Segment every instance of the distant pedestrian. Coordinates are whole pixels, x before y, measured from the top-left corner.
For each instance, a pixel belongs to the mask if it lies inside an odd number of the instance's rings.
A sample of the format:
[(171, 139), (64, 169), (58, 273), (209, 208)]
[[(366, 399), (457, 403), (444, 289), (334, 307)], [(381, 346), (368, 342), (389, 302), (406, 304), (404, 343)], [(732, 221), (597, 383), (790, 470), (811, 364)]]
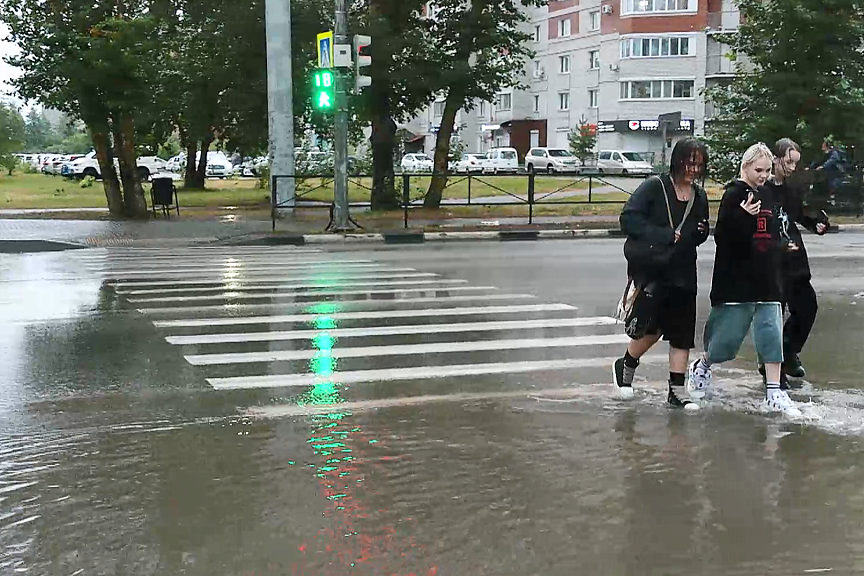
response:
[(821, 235), (825, 234), (830, 225), (827, 216), (814, 217), (805, 210), (800, 193), (788, 181), (796, 170), (801, 158), (800, 146), (790, 139), (785, 138), (777, 141), (774, 147), (774, 175), (765, 185), (777, 200), (776, 210), (781, 240), (788, 245), (796, 248), (783, 251), (782, 260), (782, 286), (784, 307), (789, 314), (783, 330), (784, 362), (781, 377), (781, 388), (788, 388), (786, 377), (801, 378), (807, 376), (799, 356), (808, 338), (816, 318), (818, 308), (816, 295), (811, 283), (811, 273), (808, 257), (801, 234), (796, 224), (800, 224), (812, 232)]
[(835, 202), (836, 194), (842, 183), (843, 178), (847, 170), (847, 163), (845, 154), (835, 146), (831, 137), (824, 139), (822, 146), (823, 158), (811, 164), (810, 168), (819, 172), (823, 175), (822, 178), (827, 186), (827, 191), (829, 198), (829, 205)]
[(641, 357), (662, 338), (669, 342), (669, 387), (667, 399), (670, 405), (681, 408), (698, 409), (698, 405), (687, 398), (685, 391), (685, 377), (691, 349), (695, 347), (696, 302), (697, 286), (696, 248), (706, 241), (709, 232), (707, 195), (699, 184), (707, 174), (708, 153), (705, 145), (697, 139), (687, 138), (678, 142), (672, 153), (669, 173), (647, 179), (630, 197), (620, 216), (621, 229), (628, 237), (625, 252), (628, 262), (628, 274), (634, 287), (640, 294), (639, 299), (650, 303), (649, 309), (642, 308), (638, 314), (645, 314), (627, 326), (627, 331), (632, 339), (623, 357), (613, 364), (613, 376), (619, 395), (625, 399), (633, 396), (632, 382)]
[(704, 332), (704, 356), (690, 365), (687, 387), (689, 394), (695, 398), (710, 397), (713, 365), (735, 359), (751, 325), (757, 354), (766, 366), (766, 409), (798, 417), (801, 412), (780, 385), (783, 357), (781, 267), (781, 250), (796, 249), (790, 245), (781, 246), (779, 227), (775, 211), (777, 201), (771, 189), (764, 186), (771, 174), (774, 155), (766, 145), (760, 143), (750, 147), (743, 156), (739, 179), (729, 183), (721, 201), (715, 233), (716, 252), (711, 293), (712, 308)]

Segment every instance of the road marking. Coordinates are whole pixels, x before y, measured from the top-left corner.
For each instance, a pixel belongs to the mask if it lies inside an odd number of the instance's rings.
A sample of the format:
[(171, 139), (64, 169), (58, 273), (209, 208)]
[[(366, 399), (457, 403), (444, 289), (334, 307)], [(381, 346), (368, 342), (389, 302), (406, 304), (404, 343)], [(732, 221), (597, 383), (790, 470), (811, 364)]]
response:
[(302, 275), (258, 276), (254, 275), (238, 278), (225, 277), (221, 279), (176, 280), (156, 281), (135, 281), (119, 280), (115, 282), (106, 282), (119, 287), (174, 286), (189, 286), (213, 284), (222, 284), (245, 281), (256, 282), (285, 282), (292, 280), (318, 281), (313, 285), (328, 286), (327, 282), (343, 281), (358, 279), (364, 280), (402, 278), (437, 278), (438, 274), (430, 273), (414, 273), (397, 273), (359, 274), (350, 276), (344, 275), (337, 276), (333, 275)]
[[(400, 306), (432, 303), (467, 302), (480, 300), (487, 301), (516, 300), (536, 299), (534, 295), (518, 294), (481, 294), (479, 295), (446, 296), (423, 298), (374, 300), (332, 301), (323, 302), (325, 304), (348, 309), (355, 308), (374, 308)], [(137, 310), (139, 313), (151, 315), (156, 314), (181, 314), (205, 312), (234, 311), (241, 308), (245, 310), (259, 310), (277, 307), (281, 310), (306, 310), (322, 303), (322, 302), (302, 302), (263, 304), (225, 304), (210, 306), (175, 307), (153, 308), (141, 308)]]
[[(545, 338), (448, 342), (404, 345), (389, 345), (347, 348), (334, 348), (328, 357), (338, 359), (454, 353), (554, 348), (620, 344), (628, 343), (631, 339), (625, 334), (614, 334), (552, 338)], [(321, 351), (316, 349), (217, 354), (187, 355), (186, 360), (193, 365), (200, 366), (306, 360), (310, 360), (321, 355)]]
[(604, 326), (617, 324), (618, 320), (608, 317), (575, 318), (486, 322), (375, 327), (371, 328), (347, 328), (328, 330), (277, 331), (258, 333), (209, 334), (166, 337), (166, 341), (174, 345), (195, 345), (301, 340), (311, 339), (325, 332), (333, 338), (342, 338), (449, 333), (503, 331), (554, 328)]
[[(400, 298), (399, 295), (420, 294), (443, 292), (489, 291), (498, 290), (492, 286), (459, 286), (445, 285), (440, 287), (426, 286), (415, 288), (401, 288), (377, 290), (373, 289), (349, 290), (293, 290), (289, 292), (281, 292), (261, 294), (253, 293), (249, 287), (227, 290), (223, 287), (202, 289), (201, 291), (225, 291), (221, 294), (185, 297), (181, 301), (200, 301), (221, 300), (234, 298), (251, 299), (264, 299), (309, 297), (316, 298), (325, 296), (366, 295), (393, 295), (398, 299), (412, 299), (410, 298)], [(144, 293), (170, 293), (200, 291), (197, 289), (179, 289), (175, 290), (156, 290), (132, 291), (123, 294)], [(159, 298), (128, 299), (129, 302), (139, 303), (158, 302), (172, 302), (176, 300), (157, 297)], [(258, 290), (274, 290), (274, 288), (261, 286), (253, 289)]]
[(385, 278), (438, 277), (433, 273), (418, 273), (414, 268), (391, 268), (383, 270), (369, 270), (311, 269), (301, 270), (294, 274), (291, 269), (283, 268), (232, 268), (216, 269), (212, 268), (206, 271), (185, 271), (158, 273), (139, 273), (119, 274), (107, 273), (104, 278), (109, 281), (120, 282), (126, 282), (132, 280), (140, 280), (147, 283), (146, 276), (154, 275), (160, 278), (202, 278), (209, 279), (213, 277), (225, 279), (247, 278), (253, 280), (259, 276), (284, 272), (283, 278), (290, 279), (344, 279), (359, 278), (364, 279)]
[[(597, 358), (474, 364), (370, 370), (335, 373), (328, 376), (311, 374), (254, 376), (222, 378), (208, 378), (207, 380), (216, 390), (228, 390), (270, 388), (309, 387), (320, 384), (350, 384), (402, 380), (416, 380), (485, 375), (525, 373), (530, 372), (568, 370), (582, 368), (611, 366), (617, 357)], [(648, 363), (664, 358), (658, 355), (652, 356), (639, 359)]]
[[(344, 320), (367, 319), (386, 319), (412, 317), (458, 316), (493, 314), (504, 314), (534, 312), (565, 311), (574, 311), (575, 307), (564, 304), (542, 304), (540, 305), (521, 305), (507, 306), (475, 307), (415, 310), (351, 312), (328, 314), (327, 317), (335, 321)], [(159, 328), (270, 324), (313, 321), (326, 315), (318, 314), (299, 314), (295, 315), (263, 316), (231, 318), (189, 319), (160, 321), (153, 321), (154, 325)]]
[(213, 263), (202, 265), (154, 268), (144, 266), (131, 268), (113, 268), (97, 267), (91, 268), (92, 271), (120, 275), (177, 273), (193, 274), (201, 272), (221, 272), (229, 270), (247, 271), (252, 270), (316, 270), (323, 269), (337, 272), (343, 269), (357, 270), (362, 269), (386, 269), (391, 267), (384, 264), (356, 262), (322, 263), (317, 262), (296, 264), (292, 263), (267, 262), (263, 263), (223, 264)]
[[(453, 280), (436, 279), (432, 280), (391, 281), (345, 282), (331, 282), (323, 284), (316, 282), (287, 282), (283, 280), (279, 280), (269, 285), (229, 281), (221, 282), (218, 286), (150, 289), (143, 289), (127, 290), (119, 288), (127, 284), (115, 284), (115, 292), (122, 296), (158, 294), (201, 292), (241, 291), (248, 290), (291, 290), (298, 294), (316, 294), (319, 289), (325, 291), (335, 288), (343, 287), (350, 288), (367, 286), (369, 287), (410, 286), (429, 286), (428, 290), (451, 290), (450, 285), (462, 285), (467, 284), (467, 280)], [(255, 282), (261, 281), (255, 278)]]

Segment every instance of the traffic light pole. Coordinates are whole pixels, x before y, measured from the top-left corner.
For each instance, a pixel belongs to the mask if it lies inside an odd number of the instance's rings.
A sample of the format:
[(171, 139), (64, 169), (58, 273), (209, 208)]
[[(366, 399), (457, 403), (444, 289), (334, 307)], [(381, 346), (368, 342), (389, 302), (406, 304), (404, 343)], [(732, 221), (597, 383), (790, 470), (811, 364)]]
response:
[[(348, 132), (347, 85), (348, 79), (344, 69), (337, 69), (335, 76), (335, 93), (334, 138), (335, 158), (334, 231), (341, 232), (352, 230), (349, 215), (348, 186)], [(347, 9), (348, 0), (335, 0), (335, 15), (334, 44), (338, 46), (349, 44)]]

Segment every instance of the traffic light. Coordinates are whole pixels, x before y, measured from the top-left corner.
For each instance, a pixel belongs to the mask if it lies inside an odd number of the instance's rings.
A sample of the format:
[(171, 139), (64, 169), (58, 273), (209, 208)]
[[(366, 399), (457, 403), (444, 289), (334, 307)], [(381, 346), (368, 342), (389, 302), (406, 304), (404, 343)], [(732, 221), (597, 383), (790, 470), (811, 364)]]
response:
[(358, 94), (366, 87), (371, 86), (372, 82), (372, 77), (361, 75), (361, 69), (370, 66), (372, 62), (372, 57), (367, 55), (361, 55), (361, 51), (371, 45), (372, 40), (370, 36), (360, 35), (354, 35), (353, 42), (354, 52), (356, 57), (354, 65), (355, 69), (355, 93)]
[(335, 102), (334, 94), (335, 80), (333, 70), (320, 69), (315, 71), (313, 78), (313, 105), (315, 109), (324, 112), (333, 111)]

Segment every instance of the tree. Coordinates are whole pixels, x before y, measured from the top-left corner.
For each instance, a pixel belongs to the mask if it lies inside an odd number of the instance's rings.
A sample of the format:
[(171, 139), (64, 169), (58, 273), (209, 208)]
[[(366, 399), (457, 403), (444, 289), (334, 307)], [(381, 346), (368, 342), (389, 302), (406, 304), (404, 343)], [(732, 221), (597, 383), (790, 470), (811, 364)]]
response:
[(0, 165), (5, 168), (10, 176), (18, 163), (18, 159), (12, 154), (23, 151), (25, 143), (25, 122), (18, 110), (14, 106), (0, 102)]
[(594, 155), (594, 151), (597, 141), (597, 125), (588, 123), (584, 116), (580, 120), (579, 125), (574, 129), (569, 132), (568, 139), (571, 152), (584, 164), (586, 160), (590, 158)]
[(43, 111), (38, 111), (34, 108), (31, 108), (26, 118), (25, 139), (25, 149), (30, 152), (38, 152), (47, 151), (48, 147), (55, 141), (55, 136), (53, 128), (48, 120), (45, 116)]
[(711, 87), (705, 91), (705, 98), (716, 110), (707, 127), (707, 139), (712, 151), (712, 171), (716, 177), (727, 178), (736, 175), (741, 152), (757, 141), (772, 142), (782, 137), (791, 137), (804, 146), (806, 154), (816, 152), (824, 137), (831, 134), (847, 145), (859, 147), (864, 139), (864, 60), (860, 50), (864, 36), (864, 8), (858, 0), (736, 0), (741, 16), (741, 25), (735, 33), (723, 35), (720, 39), (732, 48), (728, 56), (735, 64), (736, 77), (728, 84)]
[(429, 20), (433, 44), (427, 49), (436, 59), (436, 91), (445, 96), (445, 105), (437, 135), (434, 162), (434, 174), (424, 204), (428, 207), (439, 207), (446, 184), (450, 141), (459, 109), (471, 110), (477, 100), (494, 101), (500, 90), (511, 87), (524, 87), (519, 80), (524, 74), (525, 61), (535, 53), (527, 47), (531, 36), (520, 28), (529, 21), (523, 7), (542, 4), (545, 0), (475, 0), (469, 3), (462, 0), (441, 0), (435, 3), (435, 12)]

